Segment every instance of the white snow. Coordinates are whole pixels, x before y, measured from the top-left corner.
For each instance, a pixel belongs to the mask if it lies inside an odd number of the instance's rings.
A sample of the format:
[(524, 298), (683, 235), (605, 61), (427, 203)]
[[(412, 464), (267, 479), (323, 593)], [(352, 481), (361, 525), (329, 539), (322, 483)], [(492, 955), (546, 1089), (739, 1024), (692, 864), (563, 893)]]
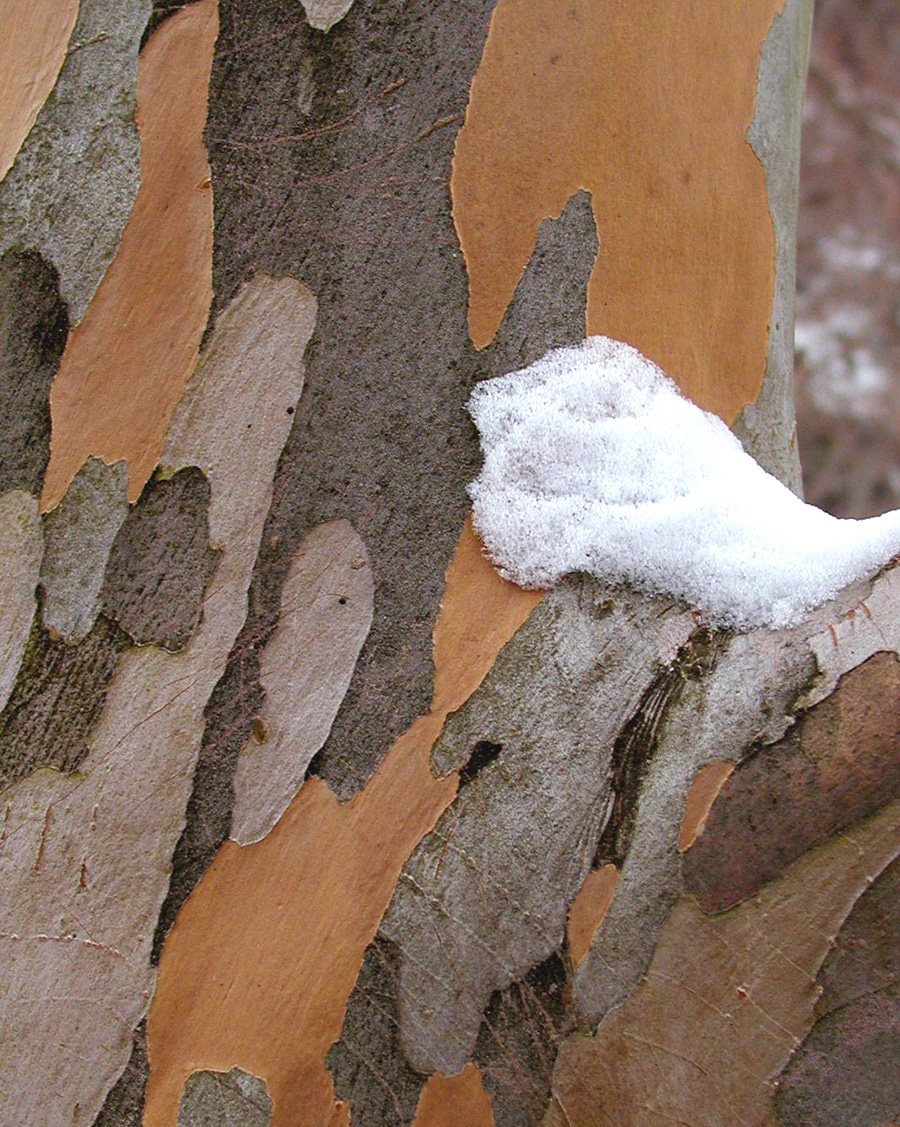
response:
[(479, 431), (486, 462), (471, 488), (474, 524), (500, 574), (526, 588), (550, 587), (567, 573), (587, 570), (605, 582), (630, 584), (649, 593), (672, 595), (699, 609), (709, 623), (740, 628), (789, 625), (853, 580), (876, 571), (900, 551), (900, 510), (864, 521), (840, 520), (804, 503), (748, 456), (726, 426), (682, 397), (673, 383), (635, 348), (599, 336), (578, 346), (556, 350), (526, 369), (479, 384), (468, 406)]

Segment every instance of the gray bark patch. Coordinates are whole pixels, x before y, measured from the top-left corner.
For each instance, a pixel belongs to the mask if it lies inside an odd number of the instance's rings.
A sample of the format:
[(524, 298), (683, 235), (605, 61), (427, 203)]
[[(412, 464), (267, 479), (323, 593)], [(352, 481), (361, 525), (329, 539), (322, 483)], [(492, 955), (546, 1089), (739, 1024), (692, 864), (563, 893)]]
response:
[[(477, 439), (463, 407), (477, 378), (584, 335), (584, 292), (596, 245), (586, 197), (581, 193), (563, 217), (542, 231), (539, 248), (494, 354), (474, 352), (466, 325), (467, 284), (446, 193), (452, 154), (493, 5), (489, 0), (391, 6), (360, 0), (326, 36), (308, 27), (300, 7), (234, 0), (222, 5), (222, 28), (214, 64), (207, 131), (216, 213), (214, 288), (221, 304), (252, 267), (300, 276), (319, 298), (319, 322), (308, 352), (306, 385), (279, 471), (267, 533), (256, 576), (246, 637), (264, 637), (275, 622), (286, 562), (309, 527), (338, 518), (347, 518), (367, 542), (376, 588), (374, 622), (333, 729), (312, 767), (343, 800), (362, 787), (397, 735), (429, 707), (432, 682), (431, 639), (446, 570), (468, 508), (465, 488), (477, 469)], [(268, 223), (260, 230), (261, 201)]]
[(44, 593), (42, 616), (44, 626), (70, 644), (81, 640), (89, 633), (101, 608), (100, 593), (112, 544), (128, 513), (126, 496), (127, 472), (124, 461), (108, 466), (98, 459), (92, 457), (87, 459), (69, 486), (61, 502), (44, 519), (45, 550), (41, 566), (41, 583)]
[(192, 466), (167, 479), (157, 474), (152, 478), (116, 536), (108, 561), (101, 596), (105, 613), (122, 627), (138, 644), (154, 643), (172, 652), (183, 648), (199, 622), (204, 592), (220, 554), (210, 547), (208, 517), (210, 486), (202, 471)]
[(587, 285), (599, 248), (590, 194), (581, 189), (571, 197), (557, 219), (546, 219), (539, 226), (534, 250), (504, 315), (494, 341), (484, 354), (489, 362), (491, 376), (503, 375), (533, 363), (553, 348), (581, 342), (585, 335)]
[(448, 722), (432, 753), (432, 768), (443, 774), (460, 767), (465, 781), (454, 800), (405, 865), (378, 934), (396, 944), (400, 959), (397, 989), (399, 1039), (391, 1035), (408, 1066), (421, 1073), (456, 1074), (473, 1055), (485, 1011), (495, 991), (504, 991), (563, 947), (567, 910), (589, 869), (610, 808), (612, 759), (616, 739), (670, 653), (674, 656), (693, 623), (679, 608), (623, 594), (611, 596), (586, 577), (573, 577), (551, 592), (504, 648), (480, 689)]
[(204, 1071), (194, 1073), (185, 1083), (180, 1100), (177, 1127), (268, 1127), (272, 1114), (272, 1104), (265, 1081), (236, 1068), (227, 1073)]
[(0, 790), (45, 766), (66, 772), (75, 771), (88, 752), (88, 737), (105, 701), (108, 686), (128, 639), (114, 624), (101, 615), (86, 638), (76, 646), (69, 646), (51, 636), (36, 616), (13, 690), (0, 716)]
[(0, 249), (20, 247), (39, 251), (59, 271), (60, 289), (73, 323), (79, 323), (117, 248), (139, 187), (139, 140), (134, 120), (138, 48), (151, 8), (151, 0), (82, 0), (67, 54), (55, 85), (0, 188)]
[(795, 440), (794, 380), (794, 306), (796, 275), (796, 243), (799, 184), (801, 115), (813, 5), (812, 0), (786, 0), (782, 12), (776, 15), (760, 52), (755, 113), (746, 138), (763, 166), (768, 203), (775, 235), (775, 284), (769, 330), (765, 379), (756, 403), (744, 407), (733, 428), (748, 452), (769, 472), (798, 494), (802, 494), (799, 454)]
[(65, 304), (59, 296), (57, 271), (36, 253), (9, 250), (0, 259), (0, 418), (4, 419), (0, 439), (0, 493), (16, 488), (36, 495), (40, 493), (48, 459), (51, 425), (49, 402), (50, 387), (58, 369), (68, 333), (68, 317)]
[(410, 1067), (400, 1048), (398, 1001), (400, 957), (396, 945), (377, 936), (366, 952), (354, 991), (349, 998), (340, 1039), (327, 1054), (326, 1065), (333, 1076), (336, 1096), (350, 1104), (352, 1127), (405, 1127), (412, 1122), (425, 1077)]

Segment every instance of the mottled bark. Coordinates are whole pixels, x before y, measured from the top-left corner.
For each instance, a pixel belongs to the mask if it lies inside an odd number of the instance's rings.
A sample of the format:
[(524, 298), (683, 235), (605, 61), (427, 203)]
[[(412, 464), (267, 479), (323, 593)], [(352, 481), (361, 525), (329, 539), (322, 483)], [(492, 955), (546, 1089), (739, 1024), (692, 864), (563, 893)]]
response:
[[(0, 431), (0, 540), (10, 595), (0, 610), (0, 973), (0, 1120), (111, 1126), (241, 1123), (341, 1127), (703, 1122), (799, 1125), (819, 1090), (823, 1125), (855, 1099), (882, 1119), (896, 1114), (894, 1086), (857, 1080), (897, 1073), (895, 951), (885, 922), (896, 900), (900, 572), (865, 577), (789, 630), (716, 631), (689, 607), (571, 575), (543, 597), (500, 580), (466, 518), (479, 452), (464, 403), (475, 384), (603, 329), (647, 349), (705, 406), (733, 422), (748, 451), (795, 489), (791, 354), (798, 127), (811, 4), (768, 0), (673, 13), (655, 3), (458, 0), (205, 0), (132, 3), (114, 42), (76, 39), (105, 18), (106, 0), (81, 0), (72, 43), (0, 193), (0, 388), (11, 415)], [(129, 116), (137, 96), (141, 150)]]

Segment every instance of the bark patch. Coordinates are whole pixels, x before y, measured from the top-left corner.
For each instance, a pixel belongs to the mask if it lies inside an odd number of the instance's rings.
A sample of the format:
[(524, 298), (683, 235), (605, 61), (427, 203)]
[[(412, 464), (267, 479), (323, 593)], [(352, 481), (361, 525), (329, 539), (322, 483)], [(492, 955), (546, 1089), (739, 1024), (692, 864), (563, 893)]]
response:
[(412, 1122), (426, 1077), (409, 1066), (399, 1044), (399, 1016), (398, 1000), (400, 955), (396, 945), (383, 938), (376, 938), (366, 952), (356, 985), (347, 1006), (341, 1037), (326, 1057), (326, 1065), (333, 1076), (336, 1095), (350, 1104), (353, 1124), (357, 1127), (407, 1127)]
[(534, 0), (500, 0), (496, 7), (455, 150), (451, 185), (453, 212), (469, 275), (469, 326), (479, 349), (491, 341), (534, 245), (535, 231), (581, 186), (591, 191), (600, 247), (588, 290), (588, 331), (629, 342), (664, 369), (690, 398), (731, 422), (744, 404), (756, 400), (766, 370), (766, 345), (773, 293), (775, 244), (762, 167), (745, 139), (753, 119), (761, 45), (784, 0), (728, 0), (724, 7), (677, 10), (649, 0), (616, 0), (612, 3), (574, 0), (563, 9)]
[(68, 41), (78, 13), (79, 0), (20, 0), (5, 5), (2, 16), (2, 44), (0, 48), (0, 181), (5, 176), (55, 82), (66, 55)]
[(553, 1068), (560, 1045), (575, 1028), (570, 989), (563, 960), (556, 954), (530, 970), (524, 978), (493, 994), (484, 1015), (474, 1052), (474, 1059), (481, 1069), (485, 1088), (489, 1094), (496, 1127), (539, 1127), (550, 1094)]
[(128, 514), (126, 495), (127, 474), (123, 462), (108, 466), (98, 459), (89, 458), (75, 476), (59, 506), (44, 518), (45, 551), (41, 566), (41, 585), (43, 590), (42, 619), (47, 628), (70, 644), (80, 641), (90, 631), (102, 606), (101, 593), (105, 572), (113, 542)]
[(104, 610), (139, 645), (154, 643), (174, 653), (185, 645), (199, 622), (204, 594), (221, 552), (210, 547), (208, 516), (211, 485), (199, 469), (192, 467), (181, 470), (169, 479), (155, 475), (122, 525), (112, 546), (101, 593)]
[(61, 292), (73, 324), (80, 322), (116, 250), (139, 187), (140, 144), (134, 118), (139, 41), (151, 9), (150, 0), (82, 0), (59, 76), (0, 188), (0, 251), (12, 247), (36, 250), (59, 271)]
[(34, 251), (9, 250), (0, 259), (0, 416), (4, 420), (0, 438), (0, 493), (16, 488), (38, 495), (49, 456), (50, 424), (49, 390), (65, 346), (69, 324), (66, 307), (59, 294), (59, 280), (56, 270)]
[(651, 1120), (693, 1124), (772, 1123), (774, 1090), (770, 1079), (787, 1063), (812, 1019), (815, 974), (828, 949), (828, 937), (838, 928), (865, 887), (868, 873), (877, 873), (897, 856), (900, 804), (894, 803), (847, 838), (834, 838), (821, 849), (803, 856), (757, 898), (719, 916), (706, 916), (691, 897), (681, 898), (663, 928), (646, 974), (622, 1005), (608, 1013), (593, 1036), (575, 1032), (560, 1049), (554, 1070), (553, 1095), (544, 1120), (545, 1127), (628, 1127)]
[(900, 662), (894, 653), (879, 652), (842, 677), (834, 693), (805, 714), (783, 739), (762, 748), (738, 767), (724, 785), (709, 814), (704, 831), (683, 858), (686, 885), (707, 912), (723, 911), (750, 897), (800, 855), (871, 814), (900, 793)]
[(841, 929), (817, 977), (817, 987), (823, 991), (816, 1005), (815, 1025), (779, 1080), (776, 1107), (779, 1123), (786, 1127), (844, 1127), (848, 1124), (880, 1124), (900, 1120), (900, 937), (896, 923), (900, 917), (900, 862), (893, 862), (859, 900)]
[(89, 752), (88, 737), (101, 710), (120, 655), (128, 644), (128, 637), (108, 619), (100, 615), (89, 634), (78, 645), (70, 646), (52, 637), (35, 616), (16, 682), (0, 717), (0, 790), (45, 766), (64, 772), (75, 771)]
[(141, 1127), (144, 1093), (148, 1072), (146, 1033), (146, 1021), (142, 1021), (134, 1032), (132, 1052), (125, 1069), (109, 1092), (94, 1123), (94, 1127)]
[(124, 459), (128, 465), (128, 500), (136, 501), (159, 459), (169, 419), (196, 364), (211, 301), (212, 207), (209, 167), (202, 138), (207, 109), (208, 76), (218, 25), (216, 0), (199, 0), (162, 24), (141, 55), (137, 84), (137, 118), (140, 135), (140, 188), (114, 257), (79, 325), (71, 332), (51, 393), (52, 432), (51, 455), (40, 500), (44, 512), (56, 506), (86, 457), (94, 455), (109, 463)]
[(185, 1084), (179, 1106), (177, 1127), (267, 1127), (271, 1120), (272, 1104), (264, 1081), (237, 1068), (227, 1073), (204, 1071), (194, 1073)]

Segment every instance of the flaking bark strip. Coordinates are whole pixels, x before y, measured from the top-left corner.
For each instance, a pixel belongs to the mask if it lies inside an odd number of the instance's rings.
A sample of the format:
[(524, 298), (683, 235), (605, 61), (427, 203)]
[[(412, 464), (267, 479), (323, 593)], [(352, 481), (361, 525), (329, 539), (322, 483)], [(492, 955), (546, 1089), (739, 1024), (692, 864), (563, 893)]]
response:
[(172, 855), (172, 879), (154, 929), (151, 962), (157, 966), (167, 933), (174, 923), (179, 909), (197, 884), (230, 831), (234, 801), (233, 778), (240, 752), (250, 738), (253, 719), (260, 714), (265, 698), (259, 679), (260, 651), (238, 640), (232, 650), (226, 670), (214, 689), (204, 712), (205, 723), (199, 755), (194, 772), (191, 793), (186, 807), (184, 827)]
[[(223, 672), (204, 710), (202, 742), (194, 774), (183, 831), (173, 852), (171, 882), (154, 931), (151, 962), (156, 963), (166, 934), (180, 908), (228, 835), (234, 801), (232, 782), (238, 755), (250, 736), (252, 721), (259, 713), (264, 697), (259, 678), (259, 648), (278, 620), (265, 620), (265, 632), (252, 611), (259, 606), (251, 585), (248, 602), (248, 622), (235, 641)], [(312, 294), (292, 278), (274, 279), (258, 274), (235, 299), (233, 312), (221, 312), (207, 343), (200, 364), (227, 371), (262, 370), (284, 383), (297, 379), (297, 389), (302, 385), (304, 346), (315, 322), (316, 302)], [(242, 437), (251, 447), (266, 430), (290, 421), (296, 406), (287, 396), (256, 414), (256, 430), (246, 427), (254, 403), (249, 399), (242, 421)], [(231, 459), (231, 454), (223, 449), (200, 459), (209, 470)], [(215, 425), (212, 405), (203, 426)], [(255, 570), (266, 565), (264, 552), (257, 556)], [(267, 324), (267, 336), (261, 339), (256, 326)]]
[(73, 324), (80, 322), (116, 250), (139, 188), (139, 141), (134, 119), (139, 42), (151, 9), (151, 0), (83, 0), (58, 79), (0, 188), (0, 249), (25, 247), (37, 251), (60, 272), (60, 289)]
[(817, 672), (816, 662), (806, 645), (803, 629), (779, 634), (766, 630), (730, 636), (701, 634), (698, 654), (683, 653), (687, 675), (656, 734), (654, 753), (645, 763), (640, 784), (629, 797), (630, 843), (621, 865), (614, 895), (602, 923), (574, 974), (576, 1006), (584, 1028), (593, 1029), (605, 1014), (628, 998), (650, 963), (661, 928), (683, 890), (681, 857), (676, 848), (686, 800), (698, 769), (715, 759), (740, 760), (759, 738), (775, 742), (792, 723), (797, 701)]
[[(814, 981), (834, 935), (870, 879), (896, 858), (900, 844), (900, 803), (895, 802), (858, 827), (852, 836), (839, 836), (798, 860), (757, 897), (720, 916), (706, 917), (692, 896), (682, 896), (659, 935), (651, 963), (640, 985), (611, 1012), (592, 1036), (577, 1031), (561, 1048), (554, 1071), (553, 1094), (544, 1121), (545, 1127), (594, 1127), (598, 1124), (774, 1124), (774, 1077), (784, 1067), (811, 1025), (816, 997)], [(855, 1122), (850, 1114), (841, 1126)], [(856, 1123), (879, 1122), (864, 1117)]]
[(156, 473), (144, 490), (116, 536), (107, 565), (101, 596), (105, 614), (119, 624), (139, 645), (154, 643), (174, 653), (185, 646), (199, 622), (204, 593), (221, 553), (210, 546), (208, 514), (210, 499), (210, 485), (202, 471), (192, 466), (168, 478)]
[(36, 614), (16, 682), (6, 706), (0, 714), (0, 790), (42, 768), (50, 767), (63, 772), (74, 772), (88, 753), (88, 736), (102, 709), (120, 654), (128, 647), (129, 639), (113, 622), (101, 615), (88, 635), (78, 645), (70, 646), (52, 637)]
[(0, 437), (0, 494), (15, 488), (39, 495), (49, 455), (50, 430), (49, 390), (58, 368), (68, 333), (69, 322), (66, 306), (59, 294), (58, 272), (35, 251), (8, 250), (0, 259), (0, 417), (3, 421)]

